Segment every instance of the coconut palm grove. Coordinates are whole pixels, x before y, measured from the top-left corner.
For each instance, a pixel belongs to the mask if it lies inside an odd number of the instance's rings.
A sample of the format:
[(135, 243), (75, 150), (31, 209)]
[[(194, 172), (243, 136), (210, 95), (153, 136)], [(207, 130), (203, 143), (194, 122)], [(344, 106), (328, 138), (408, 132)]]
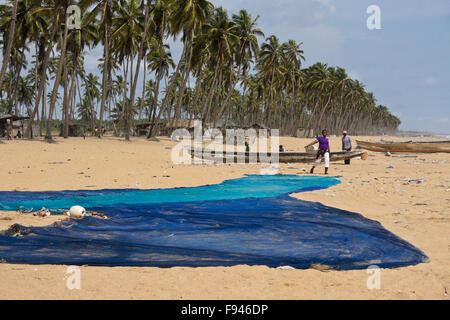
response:
[[(279, 128), (281, 134), (296, 136), (300, 127), (306, 135), (313, 135), (325, 127), (330, 134), (339, 134), (344, 128), (358, 135), (371, 135), (396, 132), (401, 121), (390, 112), (386, 106), (378, 105), (374, 94), (366, 90), (363, 83), (349, 77), (344, 68), (329, 65), (325, 62), (316, 62), (303, 51), (301, 35), (284, 43), (276, 35), (268, 34), (257, 26), (259, 17), (243, 9), (238, 12), (230, 12), (206, 0), (91, 0), (69, 1), (14, 0), (0, 6), (0, 26), (2, 54), (0, 77), (0, 113), (28, 117), (28, 129), (33, 124), (41, 126), (40, 134), (27, 129), (24, 136), (32, 138), (41, 135), (48, 139), (56, 132), (68, 138), (70, 124), (82, 124), (89, 134), (101, 136), (104, 129), (129, 140), (135, 134), (137, 125), (147, 123), (146, 136), (151, 139), (158, 134), (162, 124), (170, 129), (195, 120), (202, 120), (208, 127), (247, 126), (258, 124), (271, 128)], [(99, 47), (104, 51), (98, 62), (98, 71), (93, 73), (86, 72), (86, 62), (88, 54)], [(174, 58), (173, 47), (178, 44), (181, 52), (179, 60)], [(304, 67), (306, 59), (310, 67)]]

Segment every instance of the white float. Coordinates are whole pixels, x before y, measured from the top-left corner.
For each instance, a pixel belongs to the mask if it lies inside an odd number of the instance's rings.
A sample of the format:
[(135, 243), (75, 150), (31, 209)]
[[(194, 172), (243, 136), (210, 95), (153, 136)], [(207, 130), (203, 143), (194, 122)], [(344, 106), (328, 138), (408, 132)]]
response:
[(72, 206), (68, 212), (68, 215), (71, 217), (80, 218), (86, 215), (86, 209), (80, 206)]

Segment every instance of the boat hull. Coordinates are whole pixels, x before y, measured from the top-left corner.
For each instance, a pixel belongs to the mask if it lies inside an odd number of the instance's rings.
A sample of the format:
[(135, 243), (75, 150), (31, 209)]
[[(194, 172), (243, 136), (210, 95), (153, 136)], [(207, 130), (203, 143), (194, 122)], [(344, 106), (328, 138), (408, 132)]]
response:
[(360, 148), (371, 151), (378, 152), (396, 152), (419, 153), (450, 153), (450, 142), (446, 141), (442, 142), (437, 141), (435, 142), (417, 142), (395, 143), (379, 143), (362, 141), (356, 140)]
[[(208, 151), (208, 150), (189, 149), (191, 156), (197, 158), (202, 157), (205, 161), (210, 161), (226, 163), (270, 163), (272, 154), (269, 152), (266, 154), (243, 152), (236, 152), (232, 153)], [(278, 163), (308, 163), (316, 161), (316, 153), (287, 152), (278, 153)], [(363, 156), (365, 152), (361, 151), (351, 151), (349, 152), (332, 152), (330, 155), (330, 161), (343, 161), (345, 160)]]

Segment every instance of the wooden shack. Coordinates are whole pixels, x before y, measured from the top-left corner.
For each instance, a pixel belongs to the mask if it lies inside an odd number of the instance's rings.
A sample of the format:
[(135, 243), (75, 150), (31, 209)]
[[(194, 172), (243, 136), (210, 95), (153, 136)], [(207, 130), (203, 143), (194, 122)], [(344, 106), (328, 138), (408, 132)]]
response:
[(26, 129), (26, 125), (25, 120), (29, 119), (29, 117), (20, 116), (12, 115), (3, 115), (1, 116), (0, 117), (0, 137), (7, 137), (8, 129), (11, 130), (11, 137), (16, 137), (20, 130), (22, 138)]
[[(84, 136), (87, 129), (88, 125), (79, 123), (72, 123), (74, 124), (69, 124), (69, 128), (68, 135), (70, 137), (82, 137)], [(64, 125), (62, 122), (60, 125), (60, 132), (59, 136), (63, 137), (64, 135)]]
[(270, 137), (271, 135), (271, 129), (262, 124), (256, 123), (253, 124), (249, 126), (246, 126), (242, 129), (247, 130), (251, 129), (255, 130), (257, 136), (259, 136), (260, 132), (260, 130), (266, 130), (267, 134), (267, 137)]
[[(134, 134), (137, 136), (147, 136), (149, 130), (152, 123), (150, 122), (144, 122), (142, 123), (136, 124), (135, 127)], [(159, 126), (155, 129), (157, 130), (156, 135), (160, 135), (163, 130), (164, 126), (164, 124), (160, 122), (158, 125)]]
[(194, 128), (194, 120), (184, 119), (176, 121), (173, 121), (173, 123), (168, 122), (166, 125), (161, 128), (161, 135), (171, 136), (174, 131), (178, 129), (186, 129), (192, 134), (193, 134)]

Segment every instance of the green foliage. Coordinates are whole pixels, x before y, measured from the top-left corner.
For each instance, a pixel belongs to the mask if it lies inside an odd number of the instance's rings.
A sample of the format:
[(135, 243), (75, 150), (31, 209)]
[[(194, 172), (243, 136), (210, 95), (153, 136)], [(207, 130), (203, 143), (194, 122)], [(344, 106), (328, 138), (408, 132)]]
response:
[[(315, 133), (325, 126), (330, 133), (339, 133), (344, 128), (356, 134), (377, 134), (396, 130), (401, 122), (384, 105), (378, 105), (374, 95), (366, 90), (362, 82), (349, 78), (344, 68), (319, 62), (302, 69), (305, 56), (300, 40), (291, 39), (282, 44), (276, 34), (266, 37), (258, 25), (259, 16), (254, 17), (244, 9), (231, 15), (221, 7), (215, 7), (208, 0), (99, 0), (61, 1), (19, 0), (14, 45), (9, 58), (10, 64), (0, 90), (0, 112), (47, 115), (49, 102), (44, 105), (35, 98), (41, 79), (46, 76), (48, 86), (58, 71), (59, 59), (64, 56), (64, 66), (59, 91), (66, 90), (63, 96), (60, 91), (56, 105), (65, 117), (64, 105), (68, 104), (69, 121), (80, 121), (94, 128), (99, 118), (106, 117), (105, 125), (128, 130), (127, 119), (134, 121), (143, 114), (151, 123), (187, 119), (203, 119), (210, 125), (233, 122), (240, 127), (257, 122), (273, 128), (279, 128), (284, 134), (295, 134), (299, 127)], [(130, 102), (130, 87), (133, 82), (140, 48), (144, 53), (147, 77), (142, 96), (134, 99), (132, 108), (125, 108)], [(66, 52), (61, 52), (64, 33), (65, 9), (71, 3), (82, 7), (81, 28), (68, 30)], [(5, 48), (11, 19), (13, 0), (6, 5), (0, 5), (0, 32), (2, 36), (2, 46)], [(96, 46), (104, 48), (103, 57), (98, 60), (100, 75), (85, 72), (86, 54)], [(178, 63), (174, 63), (169, 46), (165, 43), (170, 35), (183, 43), (183, 54)], [(49, 44), (54, 49), (47, 70), (43, 70), (43, 61)], [(150, 11), (146, 39), (144, 43), (145, 7), (149, 3)], [(26, 53), (33, 45), (36, 51), (32, 61), (26, 61)], [(50, 39), (51, 30), (57, 26), (54, 38)], [(54, 21), (62, 24), (55, 26)], [(47, 95), (52, 93), (46, 88)]]

